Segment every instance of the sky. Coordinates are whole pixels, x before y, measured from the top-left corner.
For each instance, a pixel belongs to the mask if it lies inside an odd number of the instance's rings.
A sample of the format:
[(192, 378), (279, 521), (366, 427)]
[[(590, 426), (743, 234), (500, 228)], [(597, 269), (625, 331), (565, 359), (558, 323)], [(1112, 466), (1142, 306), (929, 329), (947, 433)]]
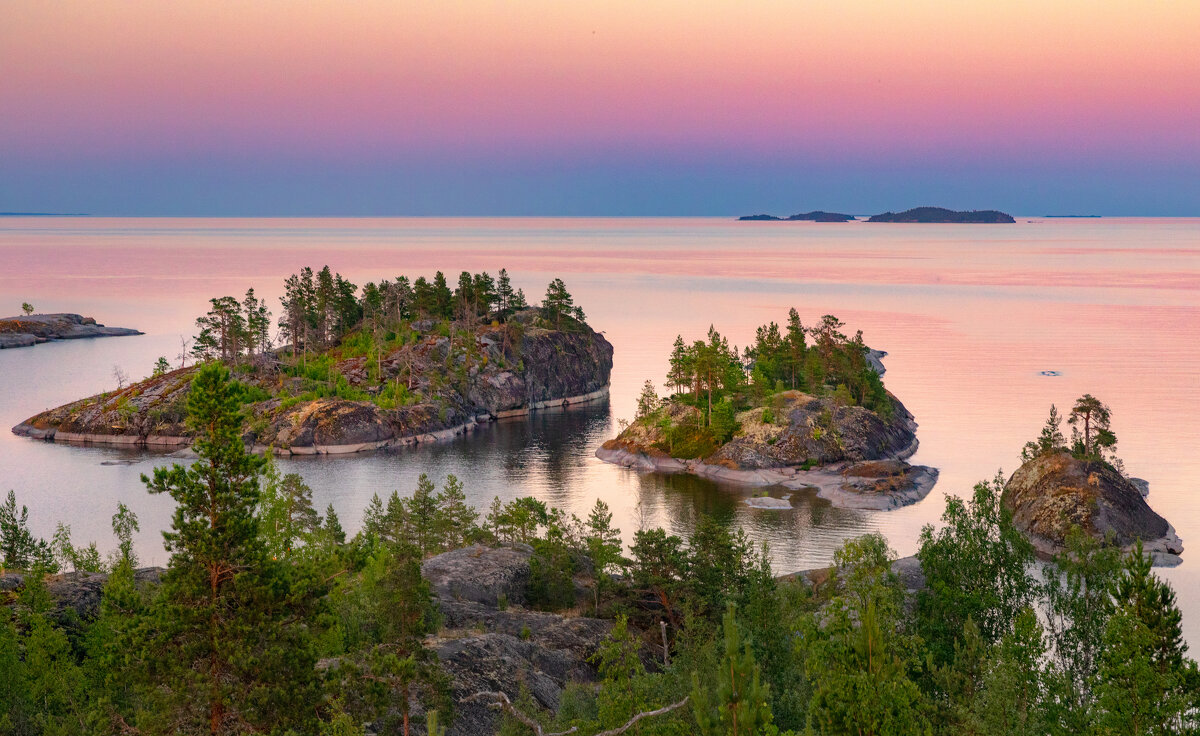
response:
[(723, 215), (822, 209), (862, 214), (926, 205), (1001, 209), (1019, 214), (1200, 215), (1200, 1), (1186, 0), (1060, 2), (1055, 0), (896, 1), (814, 0), (717, 2), (658, 0), (412, 0), (172, 0), (0, 0), (0, 212), (79, 212), (107, 215)]

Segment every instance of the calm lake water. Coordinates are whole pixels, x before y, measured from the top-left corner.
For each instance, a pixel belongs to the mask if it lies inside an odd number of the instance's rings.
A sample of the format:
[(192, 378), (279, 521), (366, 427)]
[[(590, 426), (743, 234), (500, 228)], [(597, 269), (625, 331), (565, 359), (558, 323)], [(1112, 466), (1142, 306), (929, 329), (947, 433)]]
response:
[[(303, 266), (327, 264), (358, 284), (384, 277), (507, 268), (533, 302), (553, 276), (562, 276), (593, 325), (616, 346), (610, 404), (502, 422), (451, 443), (365, 455), (283, 461), (283, 469), (303, 474), (321, 508), (331, 502), (351, 532), (372, 493), (411, 492), (419, 473), (459, 475), (475, 505), (530, 494), (583, 516), (597, 497), (607, 500), (627, 538), (641, 525), (662, 526), (685, 535), (700, 514), (715, 515), (769, 544), (779, 572), (825, 565), (843, 539), (875, 530), (885, 534), (899, 555), (913, 554), (921, 526), (938, 521), (948, 494), (966, 495), (976, 481), (1016, 469), (1022, 443), (1036, 435), (1052, 401), (1063, 408), (1084, 391), (1109, 403), (1127, 471), (1150, 481), (1150, 504), (1175, 525), (1187, 548), (1182, 566), (1159, 572), (1174, 583), (1185, 612), (1185, 634), (1200, 642), (1200, 265), (1200, 219), (1023, 219), (1009, 226), (779, 223), (739, 223), (716, 219), (170, 219), (0, 218), (0, 312), (11, 313), (28, 300), (41, 311), (79, 312), (108, 325), (140, 328), (146, 336), (57, 343), (0, 352), (0, 425), (8, 427), (43, 409), (114, 387), (113, 366), (136, 378), (148, 375), (158, 355), (174, 357), (210, 297), (255, 289), (277, 308), (283, 278)], [(599, 462), (592, 453), (633, 412), (636, 394), (647, 377), (662, 385), (670, 345), (678, 332), (689, 340), (703, 335), (711, 324), (742, 346), (766, 320), (782, 321), (794, 305), (808, 324), (830, 312), (864, 333), (869, 345), (888, 351), (886, 384), (917, 417), (921, 446), (914, 462), (940, 467), (941, 479), (927, 499), (894, 512), (841, 510), (799, 493), (791, 511), (755, 510), (743, 503), (750, 492), (693, 478), (643, 475)], [(0, 431), (0, 491), (15, 490), (37, 533), (49, 536), (58, 520), (70, 524), (77, 542), (96, 540), (105, 551), (113, 547), (108, 521), (120, 500), (140, 514), (139, 552), (145, 563), (165, 563), (159, 532), (169, 523), (172, 501), (146, 494), (138, 476), (170, 460), (154, 454), (38, 443)]]

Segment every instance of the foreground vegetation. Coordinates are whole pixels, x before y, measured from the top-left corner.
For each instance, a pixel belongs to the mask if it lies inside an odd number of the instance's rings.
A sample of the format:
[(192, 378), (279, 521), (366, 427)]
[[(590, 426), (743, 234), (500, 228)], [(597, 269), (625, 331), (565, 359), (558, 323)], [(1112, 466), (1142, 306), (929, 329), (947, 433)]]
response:
[[(64, 526), (51, 544), (34, 538), (13, 494), (0, 509), (0, 550), (9, 568), (33, 568), (13, 604), (0, 609), (0, 732), (19, 734), (297, 733), (356, 734), (370, 721), (379, 733), (437, 733), (455, 718), (446, 676), (426, 639), (440, 628), (439, 613), (419, 569), (423, 558), (473, 542), (533, 546), (528, 601), (536, 607), (612, 618), (616, 625), (594, 659), (600, 683), (568, 686), (557, 713), (540, 712), (526, 692), (513, 700), (479, 692), (506, 710), (502, 734), (547, 733), (730, 734), (1182, 734), (1196, 731), (1200, 676), (1184, 645), (1173, 591), (1154, 575), (1140, 549), (1125, 557), (1076, 533), (1056, 565), (1034, 576), (1031, 549), (999, 504), (1000, 480), (979, 484), (969, 499), (949, 498), (941, 529), (924, 528), (918, 555), (927, 584), (911, 595), (893, 570), (887, 540), (876, 534), (850, 540), (835, 554), (835, 568), (792, 579), (776, 579), (765, 549), (754, 549), (743, 535), (702, 517), (687, 540), (660, 529), (640, 530), (626, 551), (603, 502), (583, 521), (528, 497), (473, 510), (453, 476), (439, 490), (425, 477), (410, 497), (373, 498), (358, 534), (348, 540), (332, 507), (318, 514), (300, 477), (278, 474), (267, 457), (248, 454), (240, 438), (242, 387), (217, 363), (199, 369), (188, 399), (189, 420), (198, 432), (196, 464), (158, 469), (144, 480), (149, 492), (171, 494), (178, 506), (164, 541), (171, 560), (157, 585), (137, 585), (131, 537), (137, 519), (122, 506), (113, 520), (119, 550), (104, 564), (91, 546), (77, 550)], [(57, 613), (42, 577), (57, 568), (103, 566), (110, 571), (98, 617), (87, 621)], [(574, 593), (579, 579), (591, 586), (583, 602)]]

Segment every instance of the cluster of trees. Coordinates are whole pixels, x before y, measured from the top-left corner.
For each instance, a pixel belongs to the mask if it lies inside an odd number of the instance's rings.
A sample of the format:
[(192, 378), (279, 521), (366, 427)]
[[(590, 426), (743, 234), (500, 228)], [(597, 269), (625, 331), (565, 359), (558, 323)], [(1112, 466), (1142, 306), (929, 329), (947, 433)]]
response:
[[(636, 718), (641, 735), (700, 733), (709, 736), (793, 733), (826, 734), (1187, 734), (1200, 729), (1200, 673), (1182, 641), (1179, 610), (1169, 585), (1152, 574), (1150, 558), (1138, 547), (1126, 554), (1076, 533), (1067, 552), (1036, 577), (1031, 546), (1013, 527), (999, 500), (1000, 482), (980, 483), (969, 500), (950, 497), (941, 529), (924, 528), (918, 555), (927, 583), (914, 599), (894, 570), (887, 540), (875, 533), (848, 541), (835, 555), (835, 568), (813, 576), (813, 585), (774, 579), (768, 566), (730, 536), (703, 553), (697, 539), (680, 546), (691, 559), (687, 565), (676, 564), (675, 543), (661, 550), (662, 530), (639, 533), (629, 565), (629, 599), (611, 639), (598, 656), (603, 680), (598, 690), (568, 690), (558, 714), (540, 713), (527, 698), (512, 705), (505, 733), (610, 732)], [(648, 669), (636, 655), (651, 640), (630, 635), (634, 622), (654, 633), (654, 617), (665, 617), (679, 606), (692, 610), (669, 626), (676, 634), (663, 667)], [(750, 578), (735, 576), (716, 585), (705, 584), (712, 549), (749, 561)], [(656, 608), (646, 608), (651, 592), (658, 592)]]
[(1044, 454), (1062, 451), (1070, 452), (1079, 459), (1105, 462), (1123, 472), (1123, 463), (1116, 455), (1117, 438), (1111, 427), (1111, 410), (1106, 404), (1090, 394), (1085, 394), (1076, 400), (1068, 415), (1067, 421), (1071, 428), (1071, 436), (1069, 442), (1062, 430), (1062, 419), (1055, 405), (1051, 406), (1049, 415), (1038, 437), (1026, 444), (1022, 451), (1022, 459), (1028, 461)]
[[(860, 330), (851, 339), (840, 331), (845, 325), (832, 315), (826, 315), (814, 327), (804, 327), (794, 307), (783, 330), (775, 321), (757, 328), (754, 344), (741, 352), (711, 326), (706, 339), (688, 344), (678, 335), (670, 354), (667, 386), (674, 399), (700, 408), (703, 425), (710, 428), (718, 444), (726, 441), (735, 429), (734, 415), (738, 410), (761, 404), (770, 395), (789, 389), (802, 390), (817, 396), (831, 395), (843, 405), (860, 405), (886, 416), (890, 415), (892, 405), (878, 373), (867, 361), (867, 350)], [(648, 381), (649, 389), (639, 401), (638, 419), (652, 414), (657, 407), (657, 397)]]
[(231, 296), (220, 297), (211, 299), (209, 312), (195, 320), (200, 332), (193, 338), (191, 353), (199, 361), (218, 359), (230, 363), (237, 362), (245, 356), (250, 357), (267, 352), (273, 346), (270, 334), (271, 313), (264, 301), (257, 298), (252, 287), (241, 301)]
[[(514, 289), (507, 271), (501, 268), (496, 279), (488, 273), (462, 272), (454, 289), (440, 270), (431, 279), (421, 276), (412, 281), (404, 275), (359, 287), (326, 266), (316, 272), (309, 266), (287, 278), (278, 321), (278, 342), (292, 346), (293, 354), (303, 359), (310, 353), (332, 348), (365, 323), (374, 331), (398, 331), (412, 319), (458, 320), (469, 329), (480, 322), (506, 322), (513, 313), (529, 308), (523, 289)], [(229, 296), (210, 299), (211, 311), (196, 320), (200, 333), (194, 337), (191, 353), (198, 361), (218, 359), (230, 364), (267, 351), (272, 347), (270, 309), (249, 290), (242, 300)], [(543, 322), (554, 329), (571, 329), (573, 322), (584, 323), (584, 313), (574, 302), (561, 279), (555, 278), (549, 285), (540, 309)]]
[(169, 493), (178, 504), (165, 541), (171, 558), (158, 586), (136, 585), (132, 539), (138, 520), (123, 507), (112, 522), (119, 542), (96, 620), (58, 616), (40, 575), (70, 557), (91, 558), (62, 535), (47, 544), (33, 538), (13, 494), (0, 509), (0, 548), (7, 564), (33, 568), (14, 606), (0, 608), (0, 731), (15, 733), (361, 733), (369, 720), (386, 733), (435, 732), (454, 718), (446, 676), (425, 640), (441, 623), (419, 565), (429, 555), (470, 543), (524, 542), (534, 547), (527, 598), (542, 608), (574, 607), (574, 581), (590, 576), (592, 612), (617, 619), (612, 634), (595, 657), (602, 683), (567, 687), (557, 713), (541, 712), (530, 698), (478, 693), (508, 713), (502, 733), (608, 733), (733, 735), (793, 733), (846, 734), (1184, 734), (1200, 728), (1200, 675), (1182, 640), (1181, 615), (1170, 586), (1156, 577), (1140, 547), (1127, 555), (1074, 533), (1064, 555), (1037, 577), (1031, 548), (1000, 503), (1001, 480), (977, 485), (970, 499), (949, 498), (941, 526), (922, 529), (918, 555), (926, 585), (913, 598), (894, 571), (886, 539), (876, 534), (850, 540), (835, 554), (835, 568), (805, 580), (776, 579), (765, 548), (755, 549), (744, 535), (703, 516), (687, 539), (660, 529), (640, 529), (627, 550), (601, 501), (583, 521), (530, 497), (494, 503), (484, 516), (467, 505), (461, 483), (449, 476), (440, 490), (424, 475), (411, 497), (372, 498), (359, 533), (349, 540), (331, 507), (319, 515), (301, 477), (279, 474), (268, 457), (248, 454), (241, 440), (240, 390), (224, 367), (210, 363), (197, 372), (188, 400), (189, 419), (199, 431), (196, 464), (158, 469), (144, 480), (152, 493)]

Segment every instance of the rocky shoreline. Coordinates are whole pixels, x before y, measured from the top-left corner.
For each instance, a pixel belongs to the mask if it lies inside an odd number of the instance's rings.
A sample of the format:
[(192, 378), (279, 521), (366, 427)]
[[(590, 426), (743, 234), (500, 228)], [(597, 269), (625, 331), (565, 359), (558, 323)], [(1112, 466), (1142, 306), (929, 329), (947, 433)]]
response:
[[(526, 416), (541, 410), (584, 405), (608, 398), (609, 388), (605, 387), (587, 394), (537, 402), (523, 409), (509, 410), (495, 414), (481, 414), (464, 423), (445, 429), (365, 443), (302, 446), (279, 448), (261, 444), (250, 445), (253, 452), (263, 452), (271, 448), (276, 455), (285, 456), (353, 454), (395, 447), (415, 446), (449, 440), (469, 433), (501, 419)], [(41, 429), (22, 422), (11, 429), (14, 434), (40, 440), (80, 445), (98, 445), (155, 449), (171, 449), (190, 448), (193, 438), (185, 436), (149, 436), (142, 438), (136, 436), (63, 432), (53, 428)]]
[(97, 323), (94, 318), (68, 313), (56, 313), (0, 318), (0, 349), (27, 347), (52, 341), (102, 337), (132, 336), (145, 334), (132, 328), (107, 327)]
[[(489, 422), (551, 408), (601, 401), (608, 396), (613, 347), (602, 335), (582, 324), (571, 330), (553, 330), (538, 326), (534, 309), (512, 315), (510, 325), (486, 325), (459, 331), (455, 341), (446, 335), (447, 326), (416, 322), (409, 340), (369, 359), (362, 352), (346, 354), (337, 347), (310, 359), (328, 377), (323, 383), (307, 377), (302, 366), (289, 365), (278, 351), (231, 365), (233, 376), (247, 387), (243, 441), (254, 450), (272, 448), (281, 455), (346, 454), (439, 441), (466, 434)], [(189, 447), (193, 434), (186, 421), (187, 398), (196, 366), (163, 373), (123, 388), (57, 407), (20, 422), (12, 430), (15, 434), (45, 441), (171, 450)], [(388, 390), (401, 399), (378, 398)]]
[[(595, 454), (602, 461), (640, 471), (670, 474), (687, 473), (717, 481), (754, 488), (778, 486), (791, 490), (815, 490), (818, 497), (828, 500), (837, 508), (887, 511), (913, 504), (925, 498), (936, 483), (939, 470), (926, 466), (911, 466), (912, 476), (903, 487), (880, 493), (871, 492), (855, 482), (846, 472), (865, 463), (842, 462), (811, 469), (795, 466), (754, 469), (738, 469), (692, 460), (636, 453), (626, 449), (601, 447)], [(770, 504), (774, 508), (791, 508), (789, 504)], [(915, 446), (902, 457), (912, 456)]]

